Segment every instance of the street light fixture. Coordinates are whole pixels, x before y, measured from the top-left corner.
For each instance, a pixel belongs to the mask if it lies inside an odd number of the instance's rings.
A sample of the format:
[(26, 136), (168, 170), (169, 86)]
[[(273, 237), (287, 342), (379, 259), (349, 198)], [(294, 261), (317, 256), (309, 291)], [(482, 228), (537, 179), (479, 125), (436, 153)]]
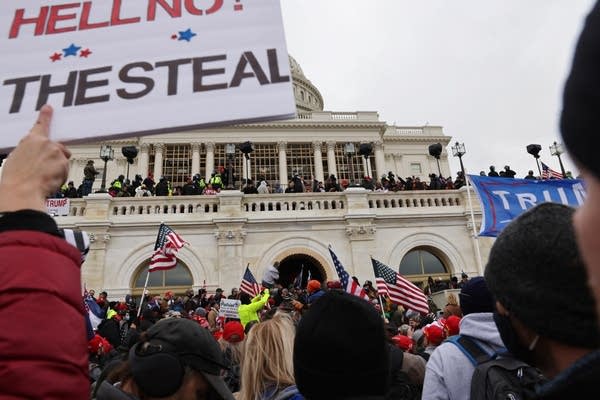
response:
[(555, 140), (553, 144), (549, 148), (552, 156), (556, 155), (558, 158), (561, 169), (561, 172), (564, 180), (566, 178), (566, 174), (561, 158), (561, 154), (565, 153), (564, 152), (564, 148), (563, 145), (558, 143)]
[(456, 146), (451, 146), (453, 156), (459, 158), (462, 173), (463, 179), (466, 179), (465, 171), (464, 166), (462, 160), (462, 156), (466, 153), (466, 149), (464, 143), (460, 143), (457, 141), (455, 145)]
[(227, 181), (226, 190), (232, 190), (234, 189), (233, 178), (233, 164), (235, 153), (235, 145), (230, 143), (231, 144), (226, 144), (225, 148), (226, 152), (227, 160)]
[(103, 174), (102, 178), (101, 187), (97, 193), (107, 193), (106, 186), (106, 178), (107, 166), (107, 162), (114, 159), (114, 149), (109, 145), (102, 145), (100, 149), (100, 157), (104, 162)]
[(346, 155), (348, 158), (348, 163), (350, 164), (351, 174), (350, 179), (349, 186), (355, 186), (354, 181), (354, 170), (353, 166), (352, 157), (356, 152), (354, 143), (350, 142), (346, 143), (344, 147), (344, 151)]
[(539, 157), (540, 159), (539, 153), (541, 150), (541, 145), (537, 144), (531, 144), (526, 146), (526, 149), (528, 153), (532, 155), (536, 159), (536, 163), (538, 168), (539, 176), (541, 177), (542, 175), (540, 166), (539, 161)]

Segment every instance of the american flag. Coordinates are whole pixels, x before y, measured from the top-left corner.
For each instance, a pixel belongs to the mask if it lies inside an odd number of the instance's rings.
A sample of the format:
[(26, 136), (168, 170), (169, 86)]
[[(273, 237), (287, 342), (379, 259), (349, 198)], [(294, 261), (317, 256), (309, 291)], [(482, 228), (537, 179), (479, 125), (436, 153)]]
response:
[(164, 224), (161, 224), (157, 237), (154, 252), (150, 261), (149, 272), (160, 270), (166, 270), (174, 268), (177, 264), (177, 260), (176, 255), (178, 250), (183, 247), (183, 245), (187, 243), (174, 231), (168, 226)]
[(419, 312), (422, 314), (428, 314), (429, 308), (427, 298), (421, 289), (384, 264), (372, 258), (372, 262), (376, 279), (377, 288), (379, 295), (387, 295), (391, 301), (402, 306)]
[(545, 180), (550, 179), (563, 179), (563, 177), (562, 173), (556, 171), (551, 169), (549, 166), (542, 162), (541, 163), (542, 169), (542, 173), (541, 178)]
[(337, 256), (334, 252), (331, 246), (329, 246), (330, 255), (332, 259), (341, 284), (345, 291), (349, 293), (362, 298), (368, 301), (369, 298), (363, 288), (352, 279), (344, 268)]
[(248, 265), (243, 276), (240, 287), (241, 292), (246, 293), (252, 297), (257, 296), (261, 290), (261, 286), (257, 282), (249, 268), (249, 265)]
[(94, 337), (95, 333), (94, 332), (97, 328), (104, 318), (104, 312), (89, 293), (85, 285), (84, 284), (83, 302), (84, 308), (86, 312), (85, 317), (86, 327), (88, 340)]

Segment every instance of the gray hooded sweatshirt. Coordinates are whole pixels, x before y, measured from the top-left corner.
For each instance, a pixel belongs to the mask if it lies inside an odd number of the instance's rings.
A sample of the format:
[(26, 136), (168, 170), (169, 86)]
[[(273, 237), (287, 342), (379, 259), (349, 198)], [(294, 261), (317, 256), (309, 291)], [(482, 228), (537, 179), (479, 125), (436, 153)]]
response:
[[(470, 400), (471, 379), (475, 368), (471, 362), (462, 351), (454, 343), (443, 342), (432, 354), (426, 366), (426, 370), (422, 398), (426, 400)], [(462, 318), (460, 324), (460, 334), (475, 338), (488, 352), (504, 350), (504, 345), (494, 322), (492, 313), (471, 313)]]

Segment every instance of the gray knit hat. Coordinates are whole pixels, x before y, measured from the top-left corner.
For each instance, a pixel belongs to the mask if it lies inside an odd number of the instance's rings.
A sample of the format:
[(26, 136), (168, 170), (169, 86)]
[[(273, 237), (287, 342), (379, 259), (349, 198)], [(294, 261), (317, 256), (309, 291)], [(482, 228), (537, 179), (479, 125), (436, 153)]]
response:
[(510, 223), (497, 238), (491, 250), (485, 273), (486, 282), (494, 297), (524, 324), (540, 335), (571, 345), (592, 348), (598, 344), (598, 327), (593, 297), (587, 284), (587, 275), (582, 261), (579, 255), (572, 223), (574, 209), (560, 204), (552, 203), (543, 203), (529, 210)]

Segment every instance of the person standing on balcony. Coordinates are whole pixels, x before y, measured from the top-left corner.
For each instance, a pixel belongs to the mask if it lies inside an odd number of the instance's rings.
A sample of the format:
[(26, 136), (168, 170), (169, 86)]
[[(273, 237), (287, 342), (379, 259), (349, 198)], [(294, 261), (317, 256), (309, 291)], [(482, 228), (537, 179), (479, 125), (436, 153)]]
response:
[(100, 172), (95, 169), (93, 160), (89, 160), (86, 165), (84, 169), (84, 178), (83, 183), (82, 196), (86, 196), (90, 194), (92, 190), (93, 183), (96, 177)]

